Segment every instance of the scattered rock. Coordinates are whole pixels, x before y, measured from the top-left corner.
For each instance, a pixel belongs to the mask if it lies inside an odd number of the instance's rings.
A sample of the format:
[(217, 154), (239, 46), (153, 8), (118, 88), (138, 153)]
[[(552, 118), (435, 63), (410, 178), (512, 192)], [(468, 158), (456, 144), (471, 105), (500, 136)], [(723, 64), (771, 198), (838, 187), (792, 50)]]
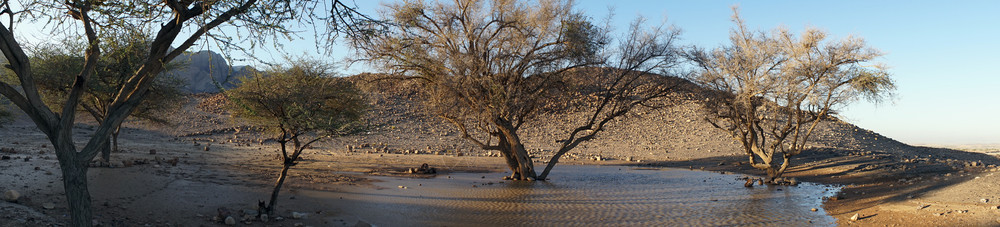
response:
[(816, 212), (819, 210), (816, 208), (812, 208), (811, 211)]
[(266, 214), (261, 214), (259, 218), (261, 222), (267, 222), (269, 218), (270, 217)]
[(217, 213), (216, 217), (220, 219), (220, 220), (232, 215), (231, 211), (224, 207), (221, 207), (217, 209)]
[(296, 223), (292, 226), (297, 227), (302, 227), (305, 225), (302, 223)]
[(225, 224), (228, 225), (235, 225), (236, 223), (236, 219), (231, 216), (227, 216), (224, 221)]
[(982, 198), (980, 201), (983, 203), (988, 203), (989, 201), (990, 200), (986, 198)]
[(748, 178), (744, 185), (746, 187), (753, 187), (753, 186), (755, 182), (755, 180), (751, 178)]
[(859, 213), (857, 213), (850, 218), (851, 221), (855, 221), (859, 220), (860, 216)]
[(55, 208), (55, 204), (54, 204), (50, 202), (45, 202), (47, 203), (43, 203), (42, 206), (45, 210), (46, 209), (50, 210)]
[(6, 190), (8, 191), (4, 192), (3, 197), (4, 200), (10, 202), (17, 202), (21, 195), (18, 191), (14, 190)]
[(400, 185), (400, 186), (397, 187), (401, 189), (405, 189), (408, 187), (404, 186)]
[(150, 155), (156, 155), (157, 151), (156, 149), (150, 149), (149, 152)]
[(931, 206), (932, 205), (926, 204), (918, 206), (918, 210), (923, 209), (924, 209)]
[(296, 212), (292, 212), (292, 218), (295, 219), (300, 219), (305, 218), (307, 214), (305, 213)]
[(423, 163), (419, 168), (409, 168), (407, 172), (411, 174), (436, 174), (436, 169), (432, 167), (429, 167), (428, 163)]
[(204, 151), (210, 151), (210, 150), (209, 146), (205, 146), (204, 149)]

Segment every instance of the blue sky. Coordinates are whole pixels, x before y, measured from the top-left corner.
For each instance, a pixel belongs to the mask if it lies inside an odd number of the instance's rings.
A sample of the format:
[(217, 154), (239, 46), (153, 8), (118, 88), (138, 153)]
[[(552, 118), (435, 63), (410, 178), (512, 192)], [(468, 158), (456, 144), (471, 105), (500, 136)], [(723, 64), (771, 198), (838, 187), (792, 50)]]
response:
[[(576, 1), (577, 8), (597, 19), (604, 19), (608, 13), (609, 6), (614, 8), (613, 23), (623, 30), (636, 16), (643, 16), (653, 23), (664, 21), (683, 30), (681, 43), (709, 48), (727, 43), (730, 26), (731, 6), (739, 5), (742, 17), (752, 28), (769, 30), (782, 25), (796, 32), (808, 26), (822, 29), (830, 33), (834, 40), (850, 35), (863, 37), (870, 45), (887, 53), (880, 61), (889, 66), (898, 86), (897, 95), (894, 99), (877, 105), (863, 102), (854, 103), (841, 112), (842, 119), (906, 143), (950, 145), (961, 144), (1000, 144), (1000, 66), (1000, 5), (1000, 1), (965, 1), (957, 2), (935, 1), (665, 1), (643, 0), (601, 1)], [(379, 6), (379, 1), (356, 1), (361, 10), (373, 13)], [(349, 56), (349, 50), (340, 46), (331, 57), (337, 59)], [(312, 41), (300, 41), (306, 45), (302, 50), (311, 49)], [(348, 71), (359, 71), (357, 66)]]
[[(869, 45), (887, 53), (880, 61), (888, 65), (898, 85), (897, 95), (893, 100), (877, 105), (861, 102), (850, 105), (841, 114), (842, 119), (906, 143), (915, 144), (1000, 144), (1000, 66), (1000, 1), (814, 1), (679, 1), (631, 0), (605, 1), (576, 1), (577, 8), (598, 20), (606, 18), (609, 6), (614, 7), (613, 23), (623, 30), (631, 20), (640, 15), (655, 23), (666, 19), (666, 23), (682, 29), (682, 44), (713, 48), (727, 43), (730, 26), (731, 6), (739, 5), (743, 18), (751, 28), (769, 30), (782, 25), (796, 32), (808, 26), (826, 30), (834, 40), (851, 35), (865, 38)], [(262, 49), (253, 54), (264, 59), (281, 60), (284, 54), (299, 55), (305, 54), (328, 60), (339, 60), (351, 55), (350, 49), (342, 46), (335, 47), (330, 54), (318, 53), (310, 34), (303, 34), (301, 39), (285, 43), (283, 51)], [(356, 0), (360, 11), (374, 15), (382, 0)], [(344, 72), (350, 74), (362, 71), (367, 67), (356, 65)], [(236, 62), (236, 64), (254, 64), (249, 62)]]
[(578, 7), (596, 16), (606, 14), (608, 4), (615, 4), (616, 23), (624, 23), (641, 14), (654, 22), (666, 17), (668, 22), (683, 30), (684, 43), (713, 48), (727, 42), (731, 11), (730, 6), (739, 5), (742, 17), (751, 27), (764, 30), (782, 26), (797, 30), (810, 26), (826, 30), (836, 39), (852, 35), (865, 38), (870, 46), (881, 49), (887, 54), (880, 60), (888, 65), (898, 85), (897, 96), (892, 101), (876, 105), (862, 102), (852, 104), (841, 113), (842, 119), (909, 144), (1000, 144), (1000, 77), (1000, 5), (999, 1), (739, 1), (577, 1)]

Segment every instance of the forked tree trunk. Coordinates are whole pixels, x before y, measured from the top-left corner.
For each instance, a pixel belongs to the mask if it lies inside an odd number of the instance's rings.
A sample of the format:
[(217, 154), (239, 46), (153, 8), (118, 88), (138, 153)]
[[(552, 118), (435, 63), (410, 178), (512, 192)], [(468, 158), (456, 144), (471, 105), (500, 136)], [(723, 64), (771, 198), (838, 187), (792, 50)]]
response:
[(770, 182), (774, 182), (774, 180), (781, 177), (786, 170), (787, 168), (790, 164), (790, 160), (788, 156), (783, 156), (783, 162), (778, 166), (771, 165), (771, 167), (767, 170), (769, 181)]
[(120, 126), (114, 130), (111, 135), (112, 143), (111, 141), (112, 147), (111, 151), (115, 152), (119, 152), (120, 151), (119, 148), (118, 138), (120, 131)]

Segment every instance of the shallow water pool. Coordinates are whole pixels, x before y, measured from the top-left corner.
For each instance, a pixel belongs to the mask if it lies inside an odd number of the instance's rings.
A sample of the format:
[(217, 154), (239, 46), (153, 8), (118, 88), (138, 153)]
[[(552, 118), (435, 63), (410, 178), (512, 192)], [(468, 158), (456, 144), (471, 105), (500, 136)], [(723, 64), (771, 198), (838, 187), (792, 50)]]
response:
[(453, 173), (429, 179), (377, 177), (376, 189), (353, 187), (341, 192), (303, 192), (311, 197), (344, 198), (331, 205), (336, 213), (355, 217), (368, 223), (381, 226), (709, 226), (833, 226), (835, 219), (825, 214), (821, 206), (823, 196), (834, 196), (838, 187), (809, 183), (803, 183), (797, 186), (757, 186), (746, 189), (738, 178), (744, 175), (674, 169), (652, 169), (612, 166), (577, 166), (565, 165), (556, 167), (547, 182), (515, 182), (498, 180), (508, 173)]

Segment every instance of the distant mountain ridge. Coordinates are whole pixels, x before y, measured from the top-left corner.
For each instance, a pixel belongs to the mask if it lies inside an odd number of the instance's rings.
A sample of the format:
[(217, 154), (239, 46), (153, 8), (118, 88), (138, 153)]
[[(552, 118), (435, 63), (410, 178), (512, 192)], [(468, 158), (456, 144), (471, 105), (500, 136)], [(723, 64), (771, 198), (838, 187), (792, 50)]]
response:
[(220, 54), (206, 50), (195, 52), (182, 54), (170, 62), (175, 65), (174, 68), (164, 72), (165, 75), (174, 77), (185, 81), (184, 91), (190, 93), (216, 93), (220, 91), (219, 86), (226, 89), (235, 87), (240, 78), (248, 76), (257, 70), (250, 66), (230, 66), (224, 57)]

